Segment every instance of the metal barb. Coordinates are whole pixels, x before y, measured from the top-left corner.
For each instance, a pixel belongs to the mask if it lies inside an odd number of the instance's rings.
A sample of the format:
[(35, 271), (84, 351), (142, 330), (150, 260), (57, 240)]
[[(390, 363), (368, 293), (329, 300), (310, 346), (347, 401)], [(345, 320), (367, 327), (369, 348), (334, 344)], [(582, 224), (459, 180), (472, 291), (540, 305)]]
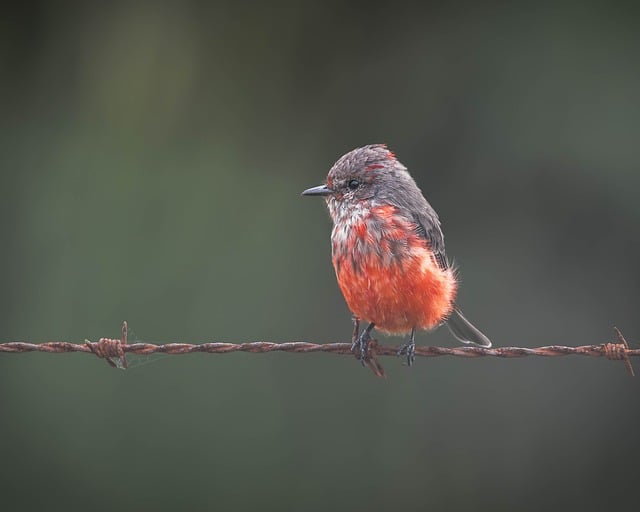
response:
[(615, 326), (613, 328), (619, 343), (615, 345), (618, 347), (617, 353), (618, 357), (615, 359), (623, 360), (628, 371), (631, 376), (635, 376), (635, 374), (628, 354), (629, 350), (629, 346), (626, 340), (619, 329)]
[[(377, 354), (378, 343), (376, 339), (371, 339), (368, 344), (366, 353), (365, 358), (363, 361), (372, 371), (377, 377), (386, 378), (386, 375), (384, 369), (378, 359)], [(360, 354), (356, 353), (356, 358), (360, 358)]]
[(124, 320), (122, 327), (122, 332), (121, 339), (100, 338), (98, 342), (92, 342), (89, 340), (85, 340), (85, 344), (97, 357), (105, 359), (108, 364), (112, 367), (126, 369), (127, 367), (127, 363), (125, 353), (125, 348), (127, 344), (127, 335), (128, 329), (127, 322)]

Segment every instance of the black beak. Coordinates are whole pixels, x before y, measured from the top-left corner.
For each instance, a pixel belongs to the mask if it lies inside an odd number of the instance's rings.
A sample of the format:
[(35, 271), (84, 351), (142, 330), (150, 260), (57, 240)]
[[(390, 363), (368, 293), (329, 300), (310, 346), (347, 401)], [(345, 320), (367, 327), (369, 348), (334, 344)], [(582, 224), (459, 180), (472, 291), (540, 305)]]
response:
[(310, 188), (302, 192), (302, 196), (325, 196), (330, 195), (333, 191), (325, 185), (322, 185)]

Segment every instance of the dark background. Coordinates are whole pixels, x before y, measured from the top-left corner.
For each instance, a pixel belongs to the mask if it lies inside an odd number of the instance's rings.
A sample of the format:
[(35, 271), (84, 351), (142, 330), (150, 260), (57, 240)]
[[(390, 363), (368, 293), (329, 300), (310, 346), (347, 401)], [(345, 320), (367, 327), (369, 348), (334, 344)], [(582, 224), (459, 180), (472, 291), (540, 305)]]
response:
[[(139, 340), (158, 342), (285, 340), (347, 341), (351, 319), (335, 282), (329, 254), (330, 223), (323, 202), (298, 196), (304, 188), (322, 183), (331, 164), (344, 152), (366, 143), (387, 142), (412, 173), (442, 218), (448, 249), (461, 271), (460, 302), (469, 317), (491, 337), (496, 347), (610, 342), (615, 324), (638, 346), (640, 182), (640, 11), (630, 3), (563, 2), (498, 5), (434, 2), (417, 9), (367, 2), (247, 3), (243, 2), (106, 3), (17, 3), (0, 16), (1, 341), (85, 340), (117, 335), (126, 318)], [(619, 363), (587, 358), (495, 360), (419, 359), (411, 370), (386, 357), (387, 380), (378, 380), (351, 358), (333, 355), (239, 354), (132, 358), (132, 369), (122, 373), (87, 355), (0, 355), (0, 507), (4, 510), (386, 510), (619, 510), (636, 502), (640, 456), (639, 385)], [(457, 346), (446, 329), (419, 336), (419, 343)]]

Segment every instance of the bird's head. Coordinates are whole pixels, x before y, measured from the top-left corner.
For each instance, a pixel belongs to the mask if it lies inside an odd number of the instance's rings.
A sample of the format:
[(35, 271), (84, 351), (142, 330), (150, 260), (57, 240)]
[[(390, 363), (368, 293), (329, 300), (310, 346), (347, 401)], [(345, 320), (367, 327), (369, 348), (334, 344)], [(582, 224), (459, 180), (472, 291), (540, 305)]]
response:
[(332, 215), (339, 210), (345, 210), (358, 205), (369, 205), (377, 199), (382, 199), (397, 188), (406, 185), (407, 180), (413, 183), (412, 179), (404, 166), (396, 159), (395, 154), (388, 149), (385, 144), (374, 144), (355, 149), (342, 156), (332, 167), (329, 172), (325, 184), (305, 190), (301, 195), (310, 196), (321, 196), (325, 197)]

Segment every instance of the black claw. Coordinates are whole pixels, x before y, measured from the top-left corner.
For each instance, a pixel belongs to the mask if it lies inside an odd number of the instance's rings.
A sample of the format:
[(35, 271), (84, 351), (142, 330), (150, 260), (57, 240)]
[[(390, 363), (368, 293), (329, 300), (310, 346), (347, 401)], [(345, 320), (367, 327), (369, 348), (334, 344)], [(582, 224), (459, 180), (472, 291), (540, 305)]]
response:
[(355, 353), (357, 348), (359, 351), (359, 360), (364, 367), (368, 354), (368, 345), (371, 340), (370, 332), (375, 327), (374, 323), (370, 323), (364, 331), (358, 336), (359, 320), (354, 318), (354, 332), (352, 344), (351, 351)]
[(364, 367), (367, 356), (368, 345), (371, 338), (367, 331), (368, 330), (363, 331), (363, 332), (352, 346), (352, 352), (355, 352), (356, 348), (359, 350), (359, 360)]
[(408, 347), (407, 348), (407, 362), (408, 366), (412, 366), (412, 365), (415, 360), (415, 343), (413, 343)]
[(415, 329), (412, 329), (411, 333), (406, 343), (401, 346), (397, 353), (397, 356), (401, 356), (406, 354), (407, 360), (407, 365), (411, 367), (415, 359)]

